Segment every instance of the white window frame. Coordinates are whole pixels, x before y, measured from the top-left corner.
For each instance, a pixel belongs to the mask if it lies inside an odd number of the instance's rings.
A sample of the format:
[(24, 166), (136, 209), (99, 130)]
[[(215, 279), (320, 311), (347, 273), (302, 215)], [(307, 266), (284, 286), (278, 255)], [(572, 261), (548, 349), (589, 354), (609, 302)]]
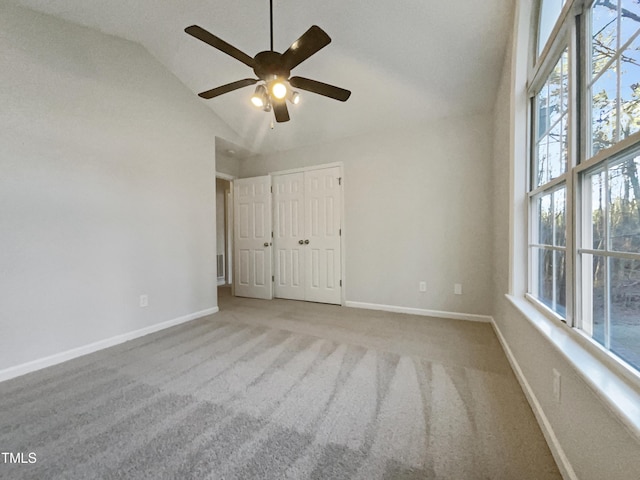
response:
[[(564, 322), (598, 351), (599, 356), (635, 385), (640, 387), (640, 370), (630, 365), (593, 338), (592, 320), (589, 312), (584, 312), (584, 300), (589, 300), (592, 293), (592, 279), (582, 264), (582, 256), (591, 254), (602, 255), (612, 258), (626, 258), (640, 261), (640, 254), (617, 252), (594, 250), (582, 247), (591, 219), (590, 201), (585, 204), (587, 192), (581, 190), (581, 183), (588, 173), (600, 165), (604, 167), (635, 147), (640, 147), (640, 131), (592, 155), (591, 134), (591, 87), (595, 81), (591, 77), (591, 9), (596, 0), (567, 0), (543, 49), (538, 54), (538, 36), (542, 0), (538, 0), (532, 13), (537, 17), (532, 26), (535, 30), (530, 47), (530, 56), (534, 61), (529, 70), (527, 86), (528, 104), (528, 155), (526, 179), (527, 223), (527, 277), (525, 298), (548, 319)], [(568, 129), (567, 171), (539, 187), (535, 185), (532, 177), (536, 160), (537, 127), (536, 94), (543, 87), (565, 49), (568, 53), (569, 68)], [(536, 200), (539, 195), (553, 191), (562, 185), (566, 186), (566, 289), (566, 319), (536, 298), (535, 272), (538, 266), (532, 253), (534, 247), (558, 250), (553, 246), (535, 244), (537, 229)], [(581, 22), (580, 26), (572, 17), (579, 15)], [(612, 62), (616, 62), (620, 55), (618, 51)]]
[[(528, 268), (526, 296), (538, 310), (551, 319), (561, 321), (573, 326), (574, 321), (575, 299), (573, 286), (574, 278), (575, 237), (573, 230), (574, 194), (572, 172), (577, 163), (576, 106), (577, 61), (574, 54), (576, 45), (575, 24), (566, 20), (573, 6), (573, 0), (567, 0), (543, 51), (536, 58), (528, 84), (529, 108), (528, 116), (530, 120), (528, 170), (527, 180), (528, 190), (527, 194), (528, 210)], [(569, 67), (568, 71), (567, 138), (567, 165), (564, 173), (537, 187), (533, 179), (536, 162), (537, 112), (536, 95), (542, 89), (566, 49)], [(564, 251), (566, 266), (566, 305), (565, 318), (550, 308), (537, 298), (536, 265), (533, 251), (535, 247)], [(539, 195), (558, 189), (562, 184), (566, 188), (565, 205), (566, 239), (564, 248), (537, 244), (536, 200)], [(538, 16), (540, 6), (538, 2)]]

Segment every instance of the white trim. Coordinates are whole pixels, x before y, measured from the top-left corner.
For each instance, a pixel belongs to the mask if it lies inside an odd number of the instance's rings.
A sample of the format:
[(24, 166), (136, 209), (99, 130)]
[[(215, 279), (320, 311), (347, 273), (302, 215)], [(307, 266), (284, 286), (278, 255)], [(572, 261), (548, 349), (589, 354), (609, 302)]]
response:
[(220, 308), (214, 307), (156, 324), (140, 329), (89, 344), (49, 356), (15, 366), (0, 370), (0, 382), (24, 375), (42, 369), (55, 365), (101, 350), (147, 335), (218, 312)]
[(532, 294), (526, 293), (525, 297), (540, 313), (548, 318), (553, 321), (560, 322), (566, 322), (566, 319), (564, 318), (545, 304), (538, 298)]
[(229, 181), (232, 181), (236, 179), (236, 177), (232, 175), (216, 171), (215, 175), (217, 179), (218, 178)]
[(568, 183), (570, 175), (569, 170), (561, 175), (553, 179), (548, 182), (543, 184), (528, 192), (528, 197), (531, 199), (544, 193), (550, 193), (561, 189), (560, 184), (564, 183)]
[[(552, 71), (563, 51), (569, 45), (571, 29), (565, 20), (566, 20), (572, 7), (570, 6), (571, 2), (569, 0), (564, 6), (558, 18), (550, 36), (544, 48), (537, 57), (536, 62), (531, 71), (530, 76), (527, 82), (528, 91), (531, 93), (539, 91), (545, 83), (546, 79)], [(538, 43), (538, 35), (536, 34), (535, 43)], [(538, 14), (538, 22), (540, 16)]]
[(227, 219), (226, 226), (226, 251), (227, 255), (226, 260), (227, 265), (226, 272), (226, 280), (228, 284), (233, 285), (233, 209), (233, 195), (232, 193), (233, 181), (230, 181), (230, 186), (229, 190), (225, 190), (226, 208), (225, 214)]
[(554, 322), (536, 310), (534, 306), (524, 298), (518, 298), (506, 294), (507, 298), (536, 329), (548, 340), (574, 369), (578, 375), (602, 402), (628, 430), (635, 438), (640, 438), (640, 377), (631, 369), (620, 368), (623, 364), (577, 330), (563, 323)]
[(529, 178), (529, 161), (521, 161), (530, 157), (530, 101), (527, 90), (528, 66), (534, 46), (531, 34), (534, 18), (532, 11), (533, 1), (517, 1), (513, 28), (510, 89), (509, 174), (509, 267), (508, 275), (509, 293), (523, 295), (527, 288), (526, 274), (528, 266), (528, 234), (529, 203), (527, 197)]
[(527, 380), (496, 322), (492, 319), (491, 323), (495, 332), (511, 366), (527, 398), (554, 458), (561, 472), (562, 478), (570, 480), (579, 480), (558, 439), (555, 434), (551, 425), (543, 410), (541, 405)]
[(235, 180), (230, 181), (230, 206), (231, 204), (229, 220), (230, 218), (230, 224), (228, 228), (230, 229), (231, 249), (230, 257), (231, 261), (230, 263), (231, 267), (230, 272), (231, 295), (235, 296), (236, 279), (235, 272), (235, 265), (237, 261), (235, 254), (235, 184)]
[(292, 169), (276, 171), (274, 172), (270, 172), (267, 174), (274, 176), (279, 175), (283, 175), (295, 173), (300, 173), (308, 171), (324, 169), (328, 168), (339, 167), (343, 169), (343, 161), (339, 161), (330, 163), (301, 167)]
[(610, 250), (596, 250), (584, 248), (579, 248), (578, 251), (579, 254), (587, 254), (591, 255), (611, 257), (627, 259), (636, 261), (640, 259), (640, 254), (632, 252), (622, 252)]
[(635, 132), (635, 133), (616, 143), (609, 147), (599, 151), (598, 153), (587, 160), (581, 163), (574, 168), (574, 172), (581, 173), (594, 167), (601, 163), (609, 162), (614, 163), (627, 155), (634, 156), (638, 154), (637, 148), (632, 148), (640, 142), (640, 132)]
[(217, 285), (219, 286), (224, 285), (226, 284), (225, 277), (218, 277), (217, 280)]
[(545, 249), (555, 251), (566, 252), (568, 247), (564, 246), (557, 246), (545, 244), (532, 243), (528, 246), (534, 248)]
[(372, 310), (376, 310), (415, 315), (462, 320), (482, 322), (488, 323), (493, 320), (491, 316), (474, 314), (453, 312), (424, 309), (368, 303), (363, 302), (345, 301), (345, 306), (347, 307), (367, 309)]
[(340, 238), (341, 258), (341, 305), (346, 307), (346, 229), (346, 225), (345, 218), (346, 220), (345, 194), (344, 196), (345, 188), (345, 172), (343, 166), (343, 162), (338, 162), (339, 164), (342, 181), (341, 182), (341, 188), (340, 192), (341, 198), (341, 239)]

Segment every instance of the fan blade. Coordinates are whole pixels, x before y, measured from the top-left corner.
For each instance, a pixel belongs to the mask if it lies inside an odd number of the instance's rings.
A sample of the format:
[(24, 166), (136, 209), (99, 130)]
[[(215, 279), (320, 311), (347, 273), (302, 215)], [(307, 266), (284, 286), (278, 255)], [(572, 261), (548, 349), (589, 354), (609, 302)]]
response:
[(198, 94), (201, 98), (210, 99), (218, 96), (235, 90), (241, 88), (255, 84), (259, 80), (255, 79), (248, 78), (217, 87), (215, 88)]
[(292, 87), (297, 88), (318, 94), (344, 102), (350, 97), (351, 93), (350, 91), (328, 84), (298, 76), (289, 78), (289, 82)]
[(290, 120), (290, 118), (286, 104), (286, 99), (278, 100), (273, 102), (273, 109), (275, 117), (277, 122), (286, 122)]
[(185, 28), (185, 32), (194, 37), (206, 43), (240, 61), (250, 67), (255, 68), (255, 62), (253, 58), (216, 36), (196, 25), (193, 25)]
[(282, 56), (283, 63), (290, 70), (323, 48), (331, 42), (331, 38), (319, 27), (314, 25), (307, 30), (299, 39), (294, 42), (291, 46)]

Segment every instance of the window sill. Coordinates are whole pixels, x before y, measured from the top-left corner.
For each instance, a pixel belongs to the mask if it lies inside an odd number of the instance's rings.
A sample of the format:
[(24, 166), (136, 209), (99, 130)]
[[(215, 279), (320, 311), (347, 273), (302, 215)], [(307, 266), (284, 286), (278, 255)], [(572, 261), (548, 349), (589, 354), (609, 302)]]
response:
[(539, 311), (534, 305), (524, 298), (519, 298), (506, 294), (507, 298), (538, 330), (564, 357), (593, 391), (632, 434), (640, 439), (640, 383), (636, 375), (626, 371), (624, 366), (620, 364), (610, 355), (589, 338), (564, 323), (551, 320)]

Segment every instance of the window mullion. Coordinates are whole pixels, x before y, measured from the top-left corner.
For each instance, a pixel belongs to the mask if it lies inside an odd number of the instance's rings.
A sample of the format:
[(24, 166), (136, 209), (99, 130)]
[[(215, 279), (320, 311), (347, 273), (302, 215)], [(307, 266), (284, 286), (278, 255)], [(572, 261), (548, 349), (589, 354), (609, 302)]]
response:
[(565, 270), (566, 320), (570, 326), (575, 326), (576, 322), (575, 313), (577, 309), (575, 292), (577, 291), (575, 266), (576, 262), (575, 254), (578, 240), (575, 229), (577, 224), (575, 215), (576, 195), (574, 168), (579, 162), (579, 112), (577, 108), (580, 92), (579, 88), (578, 74), (580, 67), (579, 56), (577, 52), (578, 46), (576, 21), (571, 24), (568, 51), (567, 113), (566, 120), (568, 125), (567, 130), (567, 164), (565, 204), (566, 245), (565, 262)]
[(610, 238), (611, 238), (610, 225), (610, 217), (611, 213), (610, 208), (610, 202), (611, 200), (610, 195), (609, 172), (609, 168), (607, 164), (604, 170), (604, 223), (604, 235), (605, 237), (604, 242), (605, 250), (608, 251), (611, 249)]
[(537, 196), (539, 194), (546, 191), (549, 191), (561, 184), (568, 182), (568, 177), (569, 179), (567, 172), (542, 185), (536, 188), (531, 190), (528, 195), (531, 197)]
[(558, 303), (557, 294), (557, 286), (558, 264), (558, 252), (553, 250), (552, 257), (552, 309), (557, 312), (558, 308), (557, 303)]
[(604, 263), (605, 272), (604, 273), (604, 345), (607, 350), (610, 350), (610, 324), (611, 310), (610, 312), (611, 304), (610, 289), (611, 285), (610, 278), (610, 265), (611, 257), (606, 256), (603, 263)]
[[(610, 258), (608, 255), (604, 257), (604, 307), (603, 311), (604, 319), (604, 345), (606, 349), (610, 350), (610, 262)], [(610, 217), (611, 213), (610, 208), (610, 195), (609, 172), (608, 164), (604, 170), (604, 208), (605, 206), (604, 233), (605, 239), (604, 244), (606, 251), (610, 251)]]
[(621, 94), (621, 75), (620, 71), (621, 67), (621, 57), (619, 54), (617, 59), (616, 78), (616, 119), (614, 137), (614, 143), (618, 143), (621, 138), (621, 116), (622, 112), (621, 101), (622, 103)]
[(576, 72), (577, 80), (576, 86), (577, 88), (575, 100), (578, 107), (576, 114), (579, 123), (576, 126), (579, 133), (578, 158), (577, 164), (583, 164), (588, 157), (587, 152), (591, 152), (592, 148), (590, 136), (586, 134), (591, 123), (591, 108), (586, 107), (590, 104), (589, 98), (591, 85), (591, 66), (590, 51), (591, 25), (588, 19), (588, 15), (580, 15), (577, 19), (579, 29), (576, 36), (573, 37), (578, 40), (575, 51), (578, 61), (578, 67)]
[[(576, 194), (580, 194), (580, 199), (577, 204), (580, 208), (576, 209), (575, 215), (580, 225), (580, 238), (577, 237), (577, 224), (576, 227), (576, 239), (577, 255), (573, 255), (576, 260), (575, 277), (575, 305), (573, 326), (583, 329), (587, 333), (593, 337), (593, 290), (594, 284), (593, 255), (587, 252), (581, 251), (586, 247), (585, 243), (585, 239), (591, 239), (593, 230), (592, 211), (592, 194), (591, 189), (582, 186), (577, 188)], [(575, 173), (573, 176), (575, 183), (579, 174)], [(594, 245), (589, 245), (590, 248)]]
[(618, 143), (621, 137), (620, 133), (621, 125), (621, 57), (621, 40), (622, 0), (618, 0), (617, 8), (616, 29), (617, 27), (616, 44), (616, 119), (614, 135), (614, 143)]
[(624, 259), (636, 261), (640, 261), (640, 253), (621, 252), (613, 250), (600, 250), (584, 248), (580, 248), (577, 252), (581, 254), (583, 253), (597, 255), (606, 255)]

